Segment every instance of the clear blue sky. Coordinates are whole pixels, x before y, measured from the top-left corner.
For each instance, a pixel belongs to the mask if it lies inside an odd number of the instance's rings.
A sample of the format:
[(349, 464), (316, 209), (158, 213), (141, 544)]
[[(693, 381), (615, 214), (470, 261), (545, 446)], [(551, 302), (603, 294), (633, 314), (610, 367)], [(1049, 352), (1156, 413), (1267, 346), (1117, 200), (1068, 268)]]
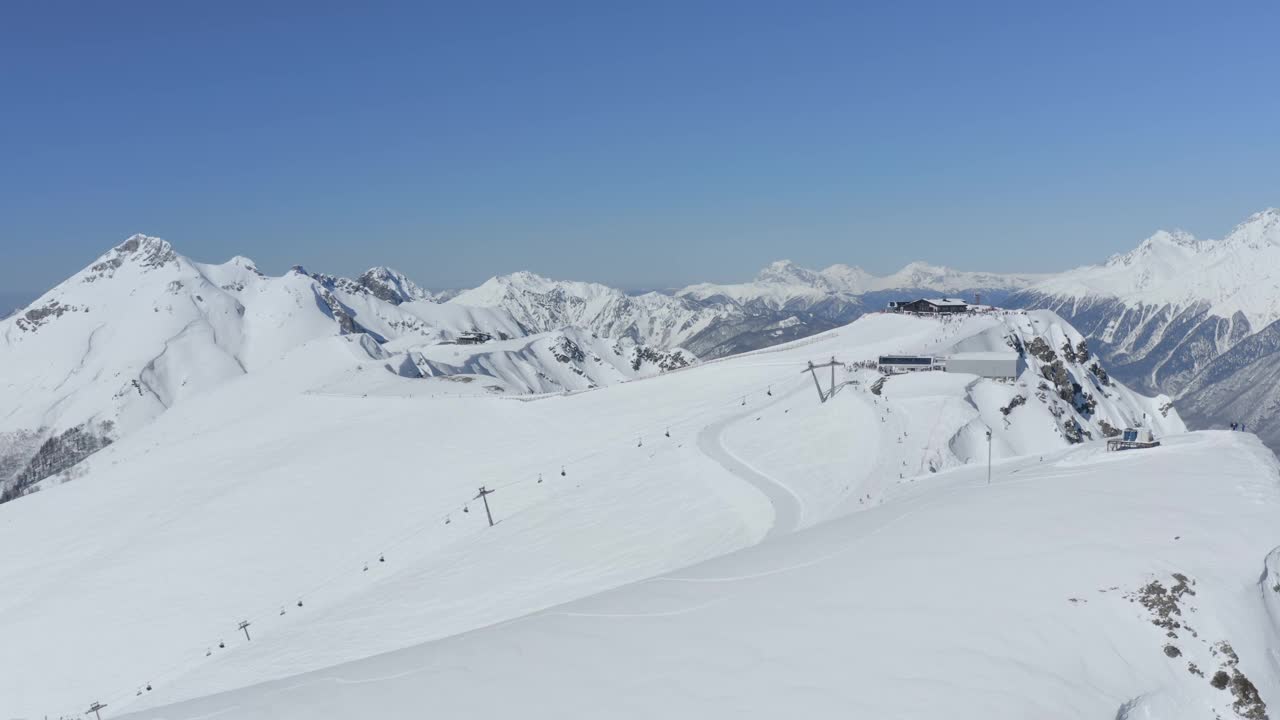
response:
[(812, 266), (848, 261), (883, 273), (917, 258), (968, 269), (1045, 271), (1098, 261), (1165, 226), (1217, 238), (1250, 213), (1280, 202), (1280, 5), (1274, 3), (753, 3), (747, 2), (415, 3), (51, 2), (6, 3), (0, 36), (0, 290), (44, 290), (134, 231), (160, 235), (197, 260), (218, 261), (243, 253), (274, 273), (296, 263), (345, 275), (375, 264), (395, 265), (429, 286), (466, 286), (517, 268), (632, 287), (743, 279), (770, 260), (785, 257)]

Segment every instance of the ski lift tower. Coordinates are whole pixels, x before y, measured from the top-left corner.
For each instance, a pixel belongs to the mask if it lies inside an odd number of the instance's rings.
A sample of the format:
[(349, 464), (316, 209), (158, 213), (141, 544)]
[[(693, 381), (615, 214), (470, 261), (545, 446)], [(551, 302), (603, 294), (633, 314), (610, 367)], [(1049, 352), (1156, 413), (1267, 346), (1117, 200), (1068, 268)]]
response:
[[(833, 355), (829, 363), (816, 365), (810, 360), (806, 370), (801, 373), (808, 372), (812, 374), (821, 403), (824, 403), (834, 395), (835, 387), (835, 367), (840, 364)], [(830, 366), (830, 385), (828, 390), (824, 391), (816, 374), (816, 369)]]

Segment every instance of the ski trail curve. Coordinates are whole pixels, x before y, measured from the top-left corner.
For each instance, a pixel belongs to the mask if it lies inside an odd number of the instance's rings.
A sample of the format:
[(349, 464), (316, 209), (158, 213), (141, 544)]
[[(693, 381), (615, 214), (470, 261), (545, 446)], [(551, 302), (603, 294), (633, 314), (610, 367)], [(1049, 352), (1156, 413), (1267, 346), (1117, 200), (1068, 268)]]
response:
[(803, 513), (803, 507), (800, 499), (791, 488), (755, 469), (734, 455), (724, 446), (722, 438), (723, 432), (728, 426), (763, 409), (806, 389), (802, 387), (777, 398), (770, 403), (725, 417), (705, 427), (697, 435), (698, 450), (712, 459), (733, 475), (749, 483), (766, 496), (774, 510), (774, 522), (761, 540), (798, 529)]

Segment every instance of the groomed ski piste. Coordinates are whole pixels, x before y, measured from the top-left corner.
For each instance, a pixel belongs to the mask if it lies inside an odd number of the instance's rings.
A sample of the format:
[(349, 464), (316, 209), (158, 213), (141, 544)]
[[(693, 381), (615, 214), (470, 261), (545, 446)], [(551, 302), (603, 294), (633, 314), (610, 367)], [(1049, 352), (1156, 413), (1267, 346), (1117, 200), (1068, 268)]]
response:
[[(939, 372), (892, 377), (873, 392), (878, 373), (853, 366), (887, 353), (998, 349), (1009, 335), (1046, 338), (1052, 348), (1080, 337), (1049, 312), (986, 315), (949, 321), (878, 314), (804, 341), (596, 390), (529, 400), (438, 392), (459, 382), (394, 377), (359, 337), (330, 338), (304, 345), (277, 364), (182, 404), (76, 467), (77, 478), (0, 507), (0, 716), (80, 717), (93, 701), (107, 704), (102, 717), (168, 718), (539, 717), (765, 717), (848, 714), (872, 717), (1249, 717), (1279, 692), (1280, 494), (1275, 457), (1244, 433), (1184, 433), (1176, 414), (1115, 384), (1093, 386), (1097, 403), (1089, 418), (1078, 417), (1042, 387), (1038, 360), (1014, 383)], [(1146, 422), (1165, 442), (1156, 450), (1104, 453), (1100, 420), (1116, 427)], [(835, 395), (822, 404), (805, 365), (838, 358)], [(1073, 446), (1063, 437), (1063, 418), (1080, 421), (1093, 437)], [(476, 495), (485, 486), (495, 525)]]

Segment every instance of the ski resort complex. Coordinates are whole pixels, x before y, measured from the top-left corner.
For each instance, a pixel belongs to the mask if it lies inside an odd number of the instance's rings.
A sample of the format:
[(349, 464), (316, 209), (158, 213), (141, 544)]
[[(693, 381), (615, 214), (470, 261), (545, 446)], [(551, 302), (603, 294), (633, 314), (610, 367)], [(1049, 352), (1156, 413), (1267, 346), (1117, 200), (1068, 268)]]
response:
[[(881, 715), (902, 701), (896, 679), (925, 654), (930, 678), (964, 677), (965, 693), (927, 683), (913, 693), (920, 714), (1020, 718), (1048, 704), (1137, 719), (1191, 704), (1254, 718), (1274, 692), (1280, 493), (1275, 459), (1245, 433), (1190, 433), (1169, 397), (1141, 395), (1113, 377), (1084, 336), (1052, 311), (983, 307), (982, 312), (874, 312), (821, 333), (720, 358), (700, 358), (674, 344), (722, 323), (686, 301), (632, 301), (599, 288), (518, 275), (440, 301), (385, 268), (354, 281), (298, 270), (274, 279), (241, 257), (220, 266), (191, 262), (160, 239), (135, 236), (0, 326), (9, 377), (8, 502), (0, 505), (0, 548), (0, 583), (24, 589), (3, 599), (0, 634), (24, 652), (0, 657), (0, 695), (10, 716), (75, 717), (97, 703), (106, 718), (299, 717), (396, 713), (424, 690), (456, 716), (493, 676), (513, 689), (494, 707), (558, 718), (620, 694), (638, 716), (714, 713), (701, 697), (662, 691), (686, 681), (735, 699), (739, 714), (773, 716), (800, 696), (761, 692), (771, 657), (785, 653), (787, 673), (820, 678), (827, 667), (856, 666), (858, 678), (801, 701), (807, 712), (823, 716), (855, 702)], [(781, 604), (797, 615), (756, 648), (718, 641), (764, 626), (757, 609)], [(1036, 576), (1031, 560), (1005, 561), (1012, 546), (1055, 555), (1053, 579), (1020, 589), (1014, 578)], [(1110, 559), (1060, 544), (1078, 536), (1144, 551)], [(1127, 670), (1100, 684), (1084, 668), (1114, 662), (1118, 642)], [(1013, 657), (1026, 675), (1015, 693), (992, 690)], [(1058, 627), (1063, 634), (1022, 646), (1023, 627)], [(684, 660), (660, 664), (652, 642), (682, 648)], [(836, 651), (819, 640), (833, 629), (854, 640)], [(1245, 534), (1225, 536), (1211, 529), (1225, 515)], [(1115, 516), (1100, 521), (1097, 496), (1105, 491)], [(577, 329), (582, 317), (610, 318), (594, 332)], [(617, 338), (620, 308), (638, 315)], [(112, 659), (78, 651), (86, 639)], [(920, 582), (950, 588), (936, 598)], [(924, 549), (944, 537), (945, 555)], [(565, 290), (582, 300), (557, 307)], [(1203, 678), (1227, 677), (1223, 691)]]
[(0, 720), (1280, 720), (1280, 41), (1280, 3), (152, 3), (8, 2), (0, 26), (0, 158)]

